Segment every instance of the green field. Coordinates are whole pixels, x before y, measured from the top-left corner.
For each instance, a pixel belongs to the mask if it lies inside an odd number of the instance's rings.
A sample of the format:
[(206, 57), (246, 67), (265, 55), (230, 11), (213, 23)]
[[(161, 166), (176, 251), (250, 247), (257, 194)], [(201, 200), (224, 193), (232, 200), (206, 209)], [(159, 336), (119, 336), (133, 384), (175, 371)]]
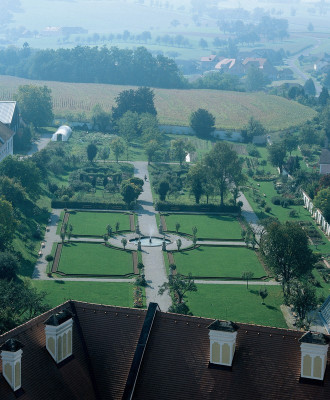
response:
[[(155, 103), (158, 113), (159, 122), (163, 124), (188, 126), (190, 114), (199, 108), (205, 108), (216, 117), (216, 128), (233, 130), (243, 128), (252, 116), (257, 119), (268, 129), (272, 131), (300, 125), (307, 120), (312, 118), (317, 114), (312, 109), (281, 97), (274, 96), (263, 93), (247, 93), (211, 90), (188, 90), (166, 89), (155, 89)], [(123, 90), (128, 90), (130, 86), (122, 86), (98, 84), (83, 84), (43, 81), (34, 81), (7, 76), (0, 76), (0, 99), (11, 97), (16, 92), (19, 85), (30, 84), (47, 85), (52, 91), (55, 115), (66, 115), (67, 113), (90, 112), (95, 104), (100, 103), (108, 112), (115, 103), (116, 96)]]
[(114, 233), (116, 221), (120, 223), (119, 230), (130, 230), (130, 223), (128, 214), (104, 212), (79, 212), (71, 211), (68, 223), (73, 226), (73, 235), (94, 236), (102, 236), (107, 233), (106, 228), (108, 224), (110, 224)]
[(287, 328), (280, 306), (283, 302), (282, 292), (280, 286), (267, 286), (268, 296), (265, 300), (265, 305), (261, 305), (262, 301), (259, 295), (259, 289), (264, 287), (259, 285), (250, 286), (248, 291), (245, 285), (233, 285), (199, 284), (197, 292), (189, 293), (188, 300), (188, 305), (193, 315), (219, 319), (230, 320), (238, 322), (251, 323), (270, 326)]
[(194, 250), (175, 252), (174, 255), (175, 263), (177, 267), (177, 272), (187, 276), (190, 272), (195, 278), (236, 278), (240, 279), (244, 271), (250, 271), (254, 273), (254, 278), (259, 278), (266, 276), (266, 272), (260, 263), (254, 251), (243, 247), (213, 247), (201, 246)]
[(129, 307), (133, 307), (133, 287), (130, 283), (88, 282), (71, 282), (63, 280), (44, 281), (40, 280), (33, 280), (32, 282), (34, 287), (41, 291), (45, 291), (47, 294), (44, 301), (52, 308), (68, 300), (75, 300), (93, 303)]
[(133, 266), (131, 253), (123, 251), (112, 249), (98, 243), (86, 243), (70, 242), (69, 244), (65, 244), (62, 249), (58, 270), (66, 274), (79, 275), (91, 274), (96, 276), (98, 275), (121, 276), (133, 273)]
[(171, 231), (175, 231), (176, 222), (181, 224), (179, 231), (183, 233), (192, 234), (192, 229), (195, 225), (197, 228), (197, 238), (210, 238), (227, 240), (232, 239), (232, 240), (241, 238), (241, 227), (236, 217), (228, 215), (215, 215), (179, 214), (170, 214), (165, 217), (167, 229)]

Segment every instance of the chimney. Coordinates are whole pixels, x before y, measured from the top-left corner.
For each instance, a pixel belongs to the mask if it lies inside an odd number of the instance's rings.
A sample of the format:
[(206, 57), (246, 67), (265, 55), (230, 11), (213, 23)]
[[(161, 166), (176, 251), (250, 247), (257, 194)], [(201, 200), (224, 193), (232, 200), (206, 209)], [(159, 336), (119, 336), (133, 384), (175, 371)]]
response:
[(212, 324), (208, 326), (209, 331), (210, 345), (210, 363), (213, 364), (227, 366), (231, 367), (235, 351), (238, 326), (231, 321), (223, 321), (215, 320)]
[(0, 347), (2, 360), (2, 372), (5, 379), (8, 383), (14, 392), (15, 392), (21, 388), (21, 366), (22, 350), (21, 350), (24, 346), (18, 341), (14, 339), (9, 339)]
[(44, 323), (45, 324), (46, 342), (46, 347), (48, 351), (57, 364), (59, 363), (67, 358), (72, 355), (72, 337), (73, 315), (69, 310), (64, 310), (56, 314), (51, 315)]
[(319, 380), (323, 380), (325, 372), (327, 361), (327, 356), (329, 339), (325, 335), (321, 333), (317, 333), (307, 332), (298, 340), (301, 344), (301, 377), (306, 378)]

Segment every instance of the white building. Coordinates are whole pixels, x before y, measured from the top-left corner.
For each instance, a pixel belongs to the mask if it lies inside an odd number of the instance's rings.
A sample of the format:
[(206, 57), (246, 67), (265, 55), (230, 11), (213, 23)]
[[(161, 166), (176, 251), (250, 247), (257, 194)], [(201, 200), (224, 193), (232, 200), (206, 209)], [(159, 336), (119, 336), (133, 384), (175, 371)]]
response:
[(56, 132), (52, 135), (52, 141), (68, 141), (68, 140), (72, 133), (72, 129), (68, 126), (65, 125), (61, 126), (60, 126)]
[(13, 140), (15, 133), (4, 124), (0, 121), (0, 163), (6, 156), (14, 154), (13, 153)]

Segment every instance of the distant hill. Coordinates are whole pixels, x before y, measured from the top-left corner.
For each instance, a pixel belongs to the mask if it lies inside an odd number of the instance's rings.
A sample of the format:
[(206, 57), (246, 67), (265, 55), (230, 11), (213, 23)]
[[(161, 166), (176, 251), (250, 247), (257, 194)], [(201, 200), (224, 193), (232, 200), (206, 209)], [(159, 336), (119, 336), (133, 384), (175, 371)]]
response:
[[(268, 130), (275, 131), (301, 125), (307, 120), (316, 116), (316, 112), (310, 108), (284, 98), (262, 93), (244, 93), (227, 91), (205, 90), (154, 89), (155, 95), (155, 103), (158, 113), (158, 117), (161, 124), (188, 126), (190, 113), (199, 108), (205, 108), (216, 116), (216, 127), (220, 129), (242, 129), (251, 116), (261, 121)], [(33, 81), (25, 79), (7, 76), (0, 76), (0, 100), (11, 99), (16, 91), (19, 85), (29, 84), (46, 85), (52, 90), (54, 105), (54, 112), (57, 117), (64, 116), (69, 113), (75, 114), (85, 112), (88, 117), (94, 105), (98, 103), (102, 105), (105, 110), (109, 111), (114, 104), (116, 96), (121, 91), (132, 87), (124, 86), (97, 84), (86, 84), (43, 81)]]

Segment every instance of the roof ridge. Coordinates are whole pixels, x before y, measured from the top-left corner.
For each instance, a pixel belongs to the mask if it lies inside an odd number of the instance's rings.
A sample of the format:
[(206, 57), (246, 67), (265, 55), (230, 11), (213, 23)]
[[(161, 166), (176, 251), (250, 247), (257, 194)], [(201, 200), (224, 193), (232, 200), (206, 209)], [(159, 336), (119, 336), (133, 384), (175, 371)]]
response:
[(35, 325), (37, 319), (42, 319), (42, 317), (66, 305), (70, 305), (70, 300), (67, 301), (35, 317), (16, 327), (0, 335), (0, 341), (5, 340), (7, 336), (10, 336), (14, 334), (17, 335), (22, 333)]
[(73, 320), (74, 320), (84, 353), (85, 354), (88, 371), (96, 399), (100, 399), (100, 396), (95, 377), (93, 368), (90, 357), (88, 351), (87, 345), (85, 340), (82, 328), (80, 324), (80, 321), (78, 316), (77, 313), (75, 305), (75, 301), (69, 301), (69, 303), (71, 310), (73, 314)]

